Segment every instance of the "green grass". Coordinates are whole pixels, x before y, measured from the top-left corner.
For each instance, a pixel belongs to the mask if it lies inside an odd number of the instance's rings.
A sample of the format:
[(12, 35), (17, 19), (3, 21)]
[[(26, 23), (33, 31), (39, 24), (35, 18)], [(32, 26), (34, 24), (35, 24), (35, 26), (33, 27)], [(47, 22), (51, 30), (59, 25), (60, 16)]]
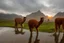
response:
[[(48, 23), (45, 22), (41, 24), (39, 28), (38, 28), (40, 32), (53, 32), (54, 30), (54, 22), (46, 22)], [(6, 20), (0, 20), (0, 27), (14, 27), (14, 21)], [(24, 27), (25, 29), (29, 29), (28, 26), (28, 24), (26, 23), (24, 23)], [(20, 27), (20, 26), (19, 25), (19, 27)], [(34, 30), (35, 30), (35, 29), (34, 28)]]
[(54, 22), (50, 22), (46, 23), (47, 22), (41, 24), (43, 25), (40, 25), (39, 30), (39, 31), (44, 32), (53, 32), (54, 30)]
[(14, 22), (9, 20), (0, 20), (0, 27), (10, 27), (14, 26)]
[[(38, 29), (39, 29), (40, 32), (54, 32), (54, 22), (49, 22), (47, 23), (45, 22), (41, 24)], [(29, 29), (27, 23), (25, 23), (24, 26), (24, 28)], [(34, 28), (34, 30), (35, 30), (35, 29)]]

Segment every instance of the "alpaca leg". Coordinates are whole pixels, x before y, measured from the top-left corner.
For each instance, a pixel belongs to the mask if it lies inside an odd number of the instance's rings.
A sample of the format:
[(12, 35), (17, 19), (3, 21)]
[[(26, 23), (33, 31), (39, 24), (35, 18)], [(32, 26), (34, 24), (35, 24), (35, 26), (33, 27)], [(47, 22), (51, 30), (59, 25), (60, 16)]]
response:
[(63, 30), (62, 30), (64, 34), (64, 24), (62, 24), (62, 26)]
[(32, 35), (32, 28), (29, 27), (29, 29)]
[(16, 22), (15, 25), (15, 31), (18, 30), (18, 26), (17, 28), (18, 24)]
[(60, 25), (58, 25), (58, 30), (60, 34)]
[(21, 32), (20, 30), (21, 34), (24, 34), (26, 32), (23, 32), (23, 28), (21, 23)]
[(58, 29), (58, 25), (56, 23), (55, 28), (55, 33), (56, 33)]
[(21, 23), (21, 32), (23, 32), (23, 27)]
[(56, 23), (55, 26), (55, 31), (53, 35), (54, 37), (56, 33), (58, 28), (57, 29), (58, 25)]
[(38, 36), (38, 28), (36, 28), (37, 34)]
[(18, 34), (19, 33), (18, 26), (17, 28), (18, 24), (16, 22), (15, 24), (15, 34)]
[(30, 30), (30, 31), (32, 35), (32, 27)]

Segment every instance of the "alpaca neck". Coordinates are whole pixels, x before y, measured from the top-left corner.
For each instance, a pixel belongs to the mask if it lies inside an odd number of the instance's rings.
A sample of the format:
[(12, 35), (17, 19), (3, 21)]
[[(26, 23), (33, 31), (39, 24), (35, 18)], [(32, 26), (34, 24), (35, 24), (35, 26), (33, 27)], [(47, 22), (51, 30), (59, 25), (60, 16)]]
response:
[(26, 18), (23, 18), (23, 20), (22, 24), (25, 22)]
[(43, 20), (40, 20), (38, 23), (37, 27), (38, 27), (42, 24)]

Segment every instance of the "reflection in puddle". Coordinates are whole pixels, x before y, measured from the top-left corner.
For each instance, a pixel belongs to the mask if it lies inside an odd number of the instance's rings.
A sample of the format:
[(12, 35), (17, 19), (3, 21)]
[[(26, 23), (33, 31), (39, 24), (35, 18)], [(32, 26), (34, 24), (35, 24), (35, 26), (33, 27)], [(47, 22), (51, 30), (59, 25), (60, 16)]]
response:
[(64, 43), (64, 34), (63, 32), (63, 36), (60, 42), (60, 43)]
[(18, 30), (15, 30), (15, 34), (23, 34), (26, 33)]
[(54, 37), (55, 43), (58, 43), (59, 41), (59, 35), (61, 34), (55, 34)]
[[(64, 43), (64, 32), (62, 37), (61, 40), (59, 39), (60, 38), (60, 34), (56, 34), (54, 36), (55, 43)], [(60, 40), (60, 41), (59, 40)]]
[(40, 39), (38, 39), (38, 35), (37, 34), (34, 42), (35, 43), (39, 43)]
[[(45, 33), (45, 32), (39, 32), (39, 34), (37, 35), (36, 32), (33, 32), (33, 34), (30, 34), (30, 31), (29, 30), (26, 30), (25, 29), (23, 30), (24, 32), (21, 32), (20, 30), (13, 31), (15, 30), (14, 28), (2, 27), (0, 28), (0, 43), (64, 43), (64, 34), (63, 33), (57, 34), (54, 36), (52, 34), (54, 33)], [(52, 36), (51, 36), (52, 35)]]
[[(37, 33), (34, 43), (39, 43), (40, 40), (38, 39), (38, 35)], [(32, 34), (30, 34), (29, 42), (27, 43), (32, 43)]]

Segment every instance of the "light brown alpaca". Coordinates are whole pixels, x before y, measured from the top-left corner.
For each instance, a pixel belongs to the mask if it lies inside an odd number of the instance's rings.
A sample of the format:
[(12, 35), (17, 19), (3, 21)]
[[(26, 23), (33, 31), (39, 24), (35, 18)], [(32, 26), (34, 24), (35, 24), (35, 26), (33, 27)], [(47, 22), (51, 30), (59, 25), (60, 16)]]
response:
[(44, 20), (43, 16), (42, 18), (41, 16), (40, 21), (38, 21), (34, 19), (29, 20), (28, 23), (29, 28), (31, 33), (32, 33), (33, 28), (37, 28), (36, 29), (38, 35), (38, 28), (42, 23)]
[[(60, 33), (60, 28), (61, 24), (63, 29), (64, 29), (64, 18), (56, 18), (55, 21), (55, 33), (59, 30)], [(63, 31), (64, 31), (64, 30), (63, 30)]]
[(22, 24), (25, 22), (26, 18), (25, 16), (22, 20), (22, 18), (15, 18), (15, 30), (18, 30), (18, 24), (20, 24), (21, 26), (21, 31), (22, 33), (22, 28), (23, 28)]

